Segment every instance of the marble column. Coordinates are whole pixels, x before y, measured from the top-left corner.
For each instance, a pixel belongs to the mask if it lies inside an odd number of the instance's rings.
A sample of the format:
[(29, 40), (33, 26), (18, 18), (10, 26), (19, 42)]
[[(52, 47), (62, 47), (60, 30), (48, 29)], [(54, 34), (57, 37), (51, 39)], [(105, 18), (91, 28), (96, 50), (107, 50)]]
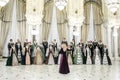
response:
[(107, 40), (108, 38), (108, 44), (107, 42), (108, 45), (109, 55), (112, 59), (113, 56), (112, 55), (112, 45), (111, 47), (112, 43), (111, 36), (111, 30), (112, 32), (111, 28), (113, 27), (109, 26), (108, 26), (107, 30), (108, 34)]
[(115, 55), (114, 59), (117, 60), (119, 59), (118, 50), (118, 28), (120, 27), (115, 26), (114, 29), (114, 34), (113, 32), (114, 40), (114, 57)]
[(70, 43), (72, 41), (73, 37), (73, 26), (71, 25), (69, 25), (68, 38), (69, 36), (68, 42)]
[(101, 27), (102, 31), (101, 29), (102, 33), (102, 41), (106, 46), (107, 42), (107, 26), (106, 28), (104, 24), (102, 24)]
[(78, 34), (79, 35), (76, 35), (77, 40), (76, 41), (77, 45), (80, 41), (81, 39), (81, 31), (82, 33), (81, 29), (81, 25), (79, 25), (79, 27), (78, 25), (76, 30)]

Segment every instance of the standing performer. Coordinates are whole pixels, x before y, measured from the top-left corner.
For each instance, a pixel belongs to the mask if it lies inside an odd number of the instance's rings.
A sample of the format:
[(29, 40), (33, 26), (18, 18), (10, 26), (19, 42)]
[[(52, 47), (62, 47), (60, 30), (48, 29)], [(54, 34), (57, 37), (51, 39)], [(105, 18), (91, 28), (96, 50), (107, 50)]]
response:
[(49, 64), (55, 64), (54, 59), (54, 51), (52, 45), (50, 43), (48, 50), (47, 48), (46, 56), (47, 60), (46, 58), (46, 63)]
[(68, 48), (66, 52), (67, 56), (68, 62), (69, 65), (73, 64), (72, 55), (72, 50), (69, 44), (68, 47)]
[(18, 39), (15, 45), (15, 47), (18, 59), (19, 63), (21, 62), (22, 52), (22, 46), (20, 40)]
[(62, 56), (60, 62), (59, 73), (63, 74), (67, 74), (71, 72), (70, 71), (69, 68), (66, 54), (67, 48), (67, 43), (66, 42), (64, 43), (63, 41), (62, 46), (62, 48), (60, 52), (61, 52)]
[(10, 42), (8, 44), (8, 58), (10, 55), (10, 51), (12, 47), (14, 44), (12, 39), (10, 39)]
[(62, 50), (61, 45), (59, 45), (58, 50), (58, 64), (60, 64), (60, 60), (62, 56), (62, 53), (61, 50), (62, 52), (61, 48)]
[(31, 63), (33, 64), (35, 56), (36, 56), (36, 51), (38, 46), (36, 40), (32, 43), (34, 44), (29, 48), (33, 49), (29, 52), (31, 52), (31, 60), (32, 58)]
[[(71, 54), (72, 57), (72, 61), (74, 65), (74, 55), (75, 43), (73, 42), (70, 42), (70, 47), (72, 51), (72, 56)], [(72, 40), (74, 41), (74, 39)]]
[(45, 53), (46, 56), (46, 52), (48, 47), (48, 43), (45, 38), (42, 43), (44, 47)]
[(83, 44), (82, 39), (79, 44), (80, 50), (81, 48), (82, 57), (83, 61), (82, 59), (84, 65), (85, 63), (86, 65), (86, 59), (87, 59), (84, 54), (84, 42)]
[(81, 49), (79, 46), (79, 44), (78, 44), (75, 50), (75, 54), (74, 61), (75, 64), (83, 64), (83, 57)]
[(58, 56), (58, 49), (56, 39), (54, 39), (54, 41), (52, 43), (53, 48), (55, 55), (54, 56), (55, 64), (57, 64)]
[(43, 63), (45, 63), (45, 58), (46, 54), (45, 56), (45, 51), (42, 43), (41, 42), (39, 46), (42, 53)]
[(91, 57), (91, 50), (90, 50), (88, 45), (86, 45), (85, 50), (84, 52), (86, 57), (87, 57), (86, 64), (91, 64), (92, 61), (90, 55)]
[(101, 65), (100, 64), (100, 51), (97, 45), (94, 51), (94, 54), (93, 59), (95, 60), (95, 64)]
[(92, 64), (95, 64), (95, 62), (93, 58), (94, 52), (94, 47), (92, 43), (92, 41), (90, 41), (88, 45), (91, 52), (90, 58), (91, 57)]
[(14, 66), (18, 65), (18, 60), (17, 55), (15, 49), (15, 45), (13, 44), (11, 44), (10, 54), (7, 60), (6, 66)]
[(39, 65), (43, 63), (42, 52), (40, 48), (38, 47), (37, 46), (36, 55), (34, 59), (34, 64), (35, 64)]
[(104, 52), (104, 46), (101, 40), (100, 39), (98, 46), (99, 44), (100, 56), (101, 60), (101, 64), (103, 64), (103, 60)]
[(30, 54), (30, 50), (29, 46), (30, 46), (27, 42), (25, 49), (24, 47), (25, 59), (25, 65), (30, 65), (31, 63)]
[(112, 65), (111, 59), (110, 59), (107, 46), (105, 44), (104, 48), (104, 52), (103, 63), (104, 64)]

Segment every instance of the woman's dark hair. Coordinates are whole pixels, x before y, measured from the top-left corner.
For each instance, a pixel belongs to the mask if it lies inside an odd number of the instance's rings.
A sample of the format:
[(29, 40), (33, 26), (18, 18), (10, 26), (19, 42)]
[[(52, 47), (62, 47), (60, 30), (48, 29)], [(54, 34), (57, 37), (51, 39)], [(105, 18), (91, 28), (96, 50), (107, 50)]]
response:
[(67, 42), (62, 42), (62, 44), (66, 44), (64, 45), (68, 46)]
[(11, 38), (10, 41), (13, 41)]

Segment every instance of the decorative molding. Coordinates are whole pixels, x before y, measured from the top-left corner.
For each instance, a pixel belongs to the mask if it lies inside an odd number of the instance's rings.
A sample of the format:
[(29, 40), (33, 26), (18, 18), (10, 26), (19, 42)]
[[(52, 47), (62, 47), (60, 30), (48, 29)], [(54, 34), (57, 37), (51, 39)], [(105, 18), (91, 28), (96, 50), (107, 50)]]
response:
[(89, 4), (94, 4), (99, 7), (102, 8), (102, 3), (100, 4), (96, 1), (90, 0), (85, 2), (84, 1), (84, 6), (88, 5)]

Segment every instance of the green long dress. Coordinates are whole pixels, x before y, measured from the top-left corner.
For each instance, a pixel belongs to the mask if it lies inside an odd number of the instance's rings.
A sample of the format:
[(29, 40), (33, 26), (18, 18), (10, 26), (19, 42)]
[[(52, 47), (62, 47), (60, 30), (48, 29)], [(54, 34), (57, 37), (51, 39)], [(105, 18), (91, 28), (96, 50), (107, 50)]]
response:
[(76, 47), (75, 52), (74, 59), (74, 63), (77, 64), (83, 64), (82, 54), (81, 49), (80, 47)]

